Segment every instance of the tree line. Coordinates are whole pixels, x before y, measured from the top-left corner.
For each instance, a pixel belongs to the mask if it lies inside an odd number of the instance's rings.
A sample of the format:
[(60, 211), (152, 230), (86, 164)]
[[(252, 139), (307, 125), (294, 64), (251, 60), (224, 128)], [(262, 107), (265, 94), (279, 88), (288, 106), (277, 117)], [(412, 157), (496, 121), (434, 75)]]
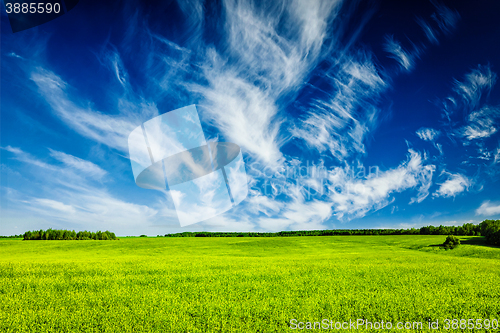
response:
[(186, 232), (170, 234), (165, 234), (164, 237), (276, 237), (299, 236), (333, 236), (356, 235), (444, 235), (467, 236), (485, 236), (487, 242), (494, 245), (500, 245), (500, 220), (486, 220), (478, 224), (467, 223), (461, 226), (425, 226), (418, 229), (414, 228), (406, 229), (343, 229), (323, 230), (289, 231), (283, 231), (271, 233), (263, 232), (208, 232), (204, 231), (200, 232)]
[(481, 235), (485, 236), (487, 243), (494, 245), (500, 246), (500, 220), (485, 220), (480, 224), (481, 228)]
[[(171, 234), (165, 234), (164, 237), (278, 237), (301, 236), (337, 236), (360, 235), (443, 235), (466, 236), (484, 236), (488, 244), (496, 245), (500, 246), (500, 220), (486, 220), (478, 224), (467, 223), (461, 226), (425, 226), (420, 228), (400, 229), (344, 229), (322, 230), (284, 231), (271, 233), (265, 232), (186, 232)], [(47, 229), (48, 230), (26, 231), (24, 235), (2, 236), (2, 238), (18, 238), (23, 237), (24, 240), (114, 240), (118, 239), (114, 233), (107, 231), (103, 232), (99, 231), (95, 232), (83, 231)]]
[(88, 231), (82, 231), (76, 232), (73, 230), (62, 230), (50, 229), (44, 230), (40, 230), (32, 231), (28, 231), (24, 233), (23, 238), (25, 240), (117, 240), (115, 233), (108, 231), (101, 232), (101, 231), (94, 232)]

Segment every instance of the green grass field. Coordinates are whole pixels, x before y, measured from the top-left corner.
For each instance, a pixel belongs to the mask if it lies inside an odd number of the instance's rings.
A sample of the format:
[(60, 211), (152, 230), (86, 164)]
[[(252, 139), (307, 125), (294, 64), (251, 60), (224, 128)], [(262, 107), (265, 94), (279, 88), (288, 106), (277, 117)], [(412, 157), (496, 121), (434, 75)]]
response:
[(380, 322), (423, 322), (426, 329), (428, 320), (439, 320), (440, 328), (444, 319), (500, 318), (500, 249), (476, 244), (480, 238), (463, 237), (471, 242), (449, 251), (432, 245), (442, 244), (446, 236), (353, 236), (262, 238), (122, 238), (117, 241), (42, 241), (0, 240), (0, 332), (30, 331), (35, 332), (252, 332), (299, 331), (290, 329), (292, 319), (302, 322), (328, 320), (343, 322), (360, 318)]

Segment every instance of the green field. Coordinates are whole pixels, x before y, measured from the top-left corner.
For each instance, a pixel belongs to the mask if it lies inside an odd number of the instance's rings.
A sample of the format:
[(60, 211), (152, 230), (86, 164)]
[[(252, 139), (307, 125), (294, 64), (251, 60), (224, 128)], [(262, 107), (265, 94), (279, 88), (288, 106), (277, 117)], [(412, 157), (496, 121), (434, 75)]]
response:
[[(65, 332), (251, 332), (300, 331), (290, 329), (292, 319), (302, 322), (328, 320), (343, 322), (360, 318), (380, 322), (423, 322), (426, 329), (428, 320), (438, 320), (442, 331), (443, 319), (500, 318), (500, 249), (479, 244), (464, 244), (453, 250), (445, 250), (433, 245), (442, 244), (446, 236), (411, 236), (348, 236), (249, 238), (122, 238), (116, 241), (42, 241), (0, 240), (0, 332)], [(470, 243), (480, 243), (480, 238), (460, 237)]]

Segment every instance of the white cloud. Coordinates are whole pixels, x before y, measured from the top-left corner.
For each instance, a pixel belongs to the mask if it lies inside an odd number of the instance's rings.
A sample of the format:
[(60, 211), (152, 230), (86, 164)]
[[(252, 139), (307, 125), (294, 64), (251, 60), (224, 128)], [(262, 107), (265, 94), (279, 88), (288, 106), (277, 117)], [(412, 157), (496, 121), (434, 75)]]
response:
[(128, 74), (126, 70), (119, 54), (117, 50), (113, 47), (109, 51), (105, 53), (104, 58), (105, 58), (110, 69), (115, 76), (118, 81), (124, 88), (128, 88)]
[(496, 132), (496, 128), (492, 127), (486, 128), (479, 128), (472, 126), (466, 126), (463, 131), (463, 135), (469, 140), (471, 140), (481, 138), (485, 138), (490, 136)]
[(321, 152), (328, 150), (337, 160), (342, 160), (354, 153), (365, 153), (364, 140), (368, 132), (376, 125), (377, 115), (379, 111), (374, 105), (377, 101), (380, 93), (386, 88), (386, 84), (379, 74), (371, 60), (365, 54), (348, 58), (343, 64), (340, 71), (332, 75), (334, 91), (327, 101), (316, 99), (305, 117), (291, 129), (292, 135), (305, 141), (308, 147), (314, 148)]
[(99, 226), (99, 225), (117, 228), (139, 226), (146, 227), (150, 225), (149, 220), (157, 214), (158, 210), (144, 205), (124, 201), (117, 198), (105, 191), (101, 190), (99, 191), (94, 191), (90, 194), (84, 195), (81, 193), (75, 193), (70, 197), (74, 207), (78, 208), (78, 215), (81, 215), (75, 220), (84, 225), (89, 224)]
[(7, 54), (7, 56), (17, 58), (24, 60), (25, 59), (14, 52), (11, 52)]
[(23, 154), (23, 151), (19, 148), (15, 147), (11, 147), (9, 144), (9, 146), (3, 147), (1, 148), (17, 155), (19, 155)]
[(293, 1), (282, 7), (276, 3), (269, 3), (260, 8), (253, 4), (228, 0), (223, 3), (225, 21), (223, 34), (227, 39), (226, 49), (218, 50), (208, 48), (201, 66), (203, 70), (202, 76), (209, 85), (193, 85), (190, 89), (201, 94), (203, 98), (202, 104), (205, 108), (207, 119), (212, 121), (229, 141), (235, 142), (243, 148), (246, 153), (274, 168), (279, 167), (283, 160), (280, 148), (285, 139), (280, 131), (283, 121), (278, 100), (287, 94), (297, 91), (304, 83), (304, 79), (323, 56), (322, 51), (323, 45), (328, 35), (329, 23), (334, 19), (339, 2), (333, 1), (311, 1), (306, 3), (299, 1)]
[(23, 176), (30, 177), (32, 184), (37, 184), (35, 197), (26, 190), (18, 192), (16, 196), (10, 198), (9, 207), (15, 207), (19, 210), (34, 212), (36, 216), (51, 221), (62, 221), (75, 225), (79, 225), (81, 229), (101, 230), (108, 229), (119, 232), (133, 229), (138, 230), (149, 226), (157, 216), (159, 209), (153, 207), (166, 205), (157, 201), (153, 202), (150, 207), (121, 200), (109, 192), (101, 185), (82, 177), (82, 173), (95, 177), (103, 175), (104, 170), (89, 162), (64, 153), (51, 150), (51, 155), (55, 158), (62, 161), (67, 167), (43, 162), (18, 148), (9, 147), (5, 148), (14, 154), (19, 161), (35, 166), (37, 168), (24, 171)]
[(390, 53), (389, 57), (395, 59), (400, 65), (403, 68), (407, 71), (409, 71), (413, 68), (414, 64), (414, 58), (418, 56), (418, 50), (414, 50), (413, 54), (403, 48), (399, 42), (395, 40), (393, 36), (386, 36), (385, 42), (384, 44), (384, 48), (386, 52)]
[(441, 155), (445, 154), (443, 152), (442, 145), (438, 143), (435, 144), (436, 150), (437, 148), (440, 154)]
[(450, 34), (456, 27), (460, 18), (459, 13), (455, 10), (453, 10), (446, 6), (435, 1), (432, 2), (437, 10), (438, 11), (431, 16), (438, 25), (442, 32), (446, 34)]
[(424, 164), (420, 154), (410, 149), (408, 161), (402, 163), (399, 167), (382, 172), (375, 176), (367, 179), (353, 179), (345, 170), (338, 168), (329, 175), (330, 187), (329, 199), (333, 205), (334, 209), (334, 215), (341, 220), (348, 220), (365, 216), (370, 211), (376, 211), (386, 206), (392, 202), (390, 195), (394, 193), (414, 188), (419, 190), (416, 198), (412, 199), (412, 202), (421, 202), (427, 197), (429, 188), (432, 183), (432, 176), (435, 169), (434, 165)]
[[(448, 97), (442, 101), (443, 109), (443, 116), (447, 121), (447, 126), (450, 130), (445, 134), (453, 141), (458, 137), (464, 146), (468, 146), (473, 143), (478, 147), (479, 159), (488, 160), (494, 155), (494, 152), (489, 150), (485, 145), (485, 139), (489, 138), (498, 133), (498, 124), (500, 117), (500, 107), (487, 104), (490, 93), (496, 83), (497, 75), (491, 69), (489, 65), (483, 66), (481, 65), (467, 73), (462, 81), (455, 80), (453, 89), (456, 95)], [(464, 159), (471, 159), (470, 155)]]
[(10, 145), (6, 147), (1, 147), (1, 149), (3, 149), (15, 154), (15, 159), (19, 160), (19, 161), (31, 164), (40, 167), (47, 169), (51, 169), (53, 170), (56, 168), (51, 165), (37, 159), (30, 154), (25, 152), (19, 148), (15, 147), (11, 147)]
[[(255, 184), (248, 197), (242, 204), (236, 207), (236, 211), (229, 211), (226, 215), (209, 220), (223, 229), (239, 219), (246, 221), (252, 221), (259, 229), (271, 231), (284, 230), (302, 230), (323, 229), (328, 227), (326, 223), (333, 216), (342, 221), (349, 221), (355, 218), (360, 218), (371, 212), (379, 210), (394, 202), (393, 194), (412, 189), (417, 191), (416, 196), (411, 199), (411, 203), (420, 203), (428, 196), (435, 165), (427, 164), (420, 154), (410, 149), (408, 159), (401, 163), (399, 167), (382, 172), (373, 173), (364, 178), (355, 177), (349, 169), (338, 167), (323, 174), (328, 178), (320, 179), (298, 178), (287, 184), (286, 190), (279, 189), (278, 193), (273, 192), (268, 182), (261, 184), (261, 192), (255, 190)], [(286, 199), (277, 199), (277, 195), (286, 195)], [(262, 187), (267, 185), (269, 189), (265, 190)]]
[[(127, 141), (127, 137), (133, 129), (142, 123), (139, 119), (139, 116), (131, 111), (121, 116), (111, 116), (95, 111), (88, 107), (79, 106), (73, 99), (77, 99), (66, 91), (72, 88), (58, 76), (54, 73), (48, 70), (38, 67), (31, 74), (31, 78), (36, 84), (40, 93), (50, 106), (53, 112), (70, 127), (83, 136), (91, 139), (123, 152), (128, 152)], [(142, 117), (147, 116), (151, 117), (158, 114), (155, 105), (141, 104), (139, 103), (138, 108), (142, 113)]]
[(476, 215), (490, 216), (499, 215), (500, 215), (500, 204), (494, 204), (489, 202), (491, 201), (486, 201), (482, 203), (480, 207), (476, 209)]
[(498, 108), (494, 108), (486, 106), (481, 109), (481, 110), (473, 112), (468, 116), (468, 125), (462, 128), (462, 135), (469, 140), (491, 137), (490, 136), (497, 132), (496, 118), (499, 116), (500, 112)]
[[(424, 165), (420, 154), (410, 151), (409, 159), (401, 164), (398, 168), (374, 174), (365, 179), (360, 179), (353, 176), (349, 170), (341, 168), (331, 171), (328, 177), (314, 186), (315, 179), (292, 180), (293, 186), (289, 186), (285, 192), (274, 193), (269, 189), (266, 196), (253, 189), (249, 197), (239, 208), (239, 214), (235, 213), (233, 218), (243, 217), (249, 218), (257, 224), (260, 229), (269, 230), (306, 230), (327, 228), (326, 223), (332, 215), (342, 221), (348, 221), (354, 218), (360, 218), (372, 211), (380, 210), (395, 199), (389, 197), (395, 193), (410, 189), (417, 189), (417, 195), (412, 202), (421, 202), (427, 196), (435, 167), (431, 165)], [(279, 200), (272, 194), (286, 193), (287, 199)], [(328, 188), (322, 195), (318, 195), (324, 185)], [(308, 195), (309, 185), (313, 189), (312, 198)], [(342, 191), (337, 191), (341, 187)]]
[(248, 216), (235, 216), (227, 213), (225, 214), (216, 216), (201, 223), (200, 224), (201, 227), (207, 228), (212, 231), (232, 232), (239, 231), (255, 231), (256, 227), (255, 221), (251, 221)]
[[(295, 230), (300, 230), (325, 229), (323, 222), (327, 220), (332, 214), (332, 210), (331, 203), (317, 200), (305, 201), (304, 193), (301, 190), (300, 186), (293, 188), (291, 194), (292, 201), (288, 203), (283, 211), (282, 216), (292, 222), (291, 228)], [(260, 223), (261, 227), (262, 223)]]
[(432, 44), (439, 45), (439, 40), (438, 38), (442, 33), (449, 36), (456, 27), (460, 18), (460, 16), (457, 11), (453, 10), (446, 6), (442, 4), (432, 1), (437, 11), (430, 16), (434, 22), (434, 24), (420, 17), (416, 17), (416, 22), (419, 24), (427, 38)]
[(495, 150), (494, 154), (493, 159), (494, 157), (493, 163), (495, 164), (499, 162), (500, 162), (500, 147), (499, 147)]
[(8, 178), (15, 177), (19, 179), (21, 179), (24, 177), (16, 170), (14, 170), (5, 164), (0, 164), (0, 171), (2, 174), (7, 176)]
[(437, 130), (430, 128), (425, 128), (423, 127), (416, 131), (416, 133), (420, 139), (431, 142), (438, 151), (439, 151), (440, 155), (443, 155), (442, 145), (434, 141), (442, 134), (439, 130)]
[[(93, 178), (100, 179), (105, 176), (107, 172), (93, 163), (59, 151), (54, 150), (49, 148), (50, 155), (57, 160), (64, 163), (67, 166), (75, 170), (79, 171), (78, 176), (82, 176), (82, 173)], [(42, 168), (67, 174), (73, 171), (48, 163), (44, 162), (19, 148), (9, 146), (1, 148), (15, 154), (15, 159)]]
[(251, 189), (249, 198), (246, 200), (249, 206), (248, 208), (253, 214), (257, 214), (262, 213), (268, 216), (278, 213), (284, 204), (276, 200), (270, 198), (264, 195), (262, 195), (257, 191)]
[(439, 197), (455, 197), (456, 195), (465, 191), (472, 185), (472, 181), (464, 175), (460, 174), (454, 174), (448, 173), (448, 179), (444, 183), (440, 184), (439, 189), (432, 196)]
[(434, 141), (440, 134), (440, 132), (441, 131), (430, 128), (420, 128), (416, 133), (419, 137), (421, 139), (425, 141)]
[(58, 151), (49, 148), (51, 156), (68, 166), (73, 168), (81, 172), (94, 178), (100, 179), (105, 176), (107, 172), (95, 164), (89, 161)]
[(49, 199), (43, 199), (37, 198), (32, 201), (33, 204), (37, 204), (66, 213), (75, 213), (75, 210), (76, 211), (74, 207), (70, 205), (67, 205), (61, 202)]
[(199, 87), (205, 98), (205, 111), (212, 123), (216, 124), (218, 129), (222, 131), (229, 141), (236, 143), (246, 152), (254, 156), (261, 161), (272, 166), (277, 166), (283, 161), (278, 134), (281, 123), (277, 118), (277, 108), (272, 98), (265, 92), (247, 81), (229, 73), (215, 73), (211, 74), (207, 72), (207, 77), (210, 77), (211, 87), (207, 89)]
[(429, 41), (434, 44), (439, 44), (438, 37), (437, 39), (437, 34), (431, 26), (431, 25), (421, 18), (417, 18), (417, 22), (421, 27)]
[(490, 66), (483, 66), (479, 65), (478, 68), (473, 70), (465, 76), (465, 80), (461, 81), (456, 80), (454, 90), (462, 99), (463, 103), (468, 107), (468, 111), (474, 111), (480, 104), (482, 96), (489, 94), (489, 93), (495, 84), (497, 79), (497, 75), (491, 71)]
[[(330, 202), (315, 199), (311, 200), (306, 200), (303, 190), (300, 186), (294, 186), (289, 189), (288, 195), (291, 200), (286, 202), (280, 203), (280, 207), (279, 214), (268, 214), (264, 217), (259, 217), (255, 219), (256, 222), (261, 229), (271, 231), (288, 230), (286, 229), (297, 230), (314, 230), (327, 228), (324, 222), (328, 220), (332, 213), (332, 207)], [(266, 204), (274, 209), (278, 208), (273, 206), (270, 202)], [(260, 198), (260, 201), (265, 201)]]

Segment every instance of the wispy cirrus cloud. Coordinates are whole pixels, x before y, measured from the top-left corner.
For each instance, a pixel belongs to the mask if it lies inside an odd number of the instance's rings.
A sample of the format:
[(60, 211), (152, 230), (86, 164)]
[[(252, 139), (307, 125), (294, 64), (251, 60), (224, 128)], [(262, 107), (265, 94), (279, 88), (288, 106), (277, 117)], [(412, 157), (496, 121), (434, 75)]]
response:
[[(339, 219), (344, 220), (348, 220), (365, 216), (370, 211), (376, 211), (386, 206), (391, 202), (390, 195), (394, 193), (400, 192), (411, 189), (418, 189), (418, 195), (410, 201), (412, 202), (421, 202), (428, 196), (430, 187), (432, 183), (432, 177), (435, 170), (435, 166), (431, 164), (425, 164), (421, 154), (410, 149), (408, 160), (402, 163), (396, 168), (388, 170), (366, 180), (360, 179), (353, 179), (342, 169), (336, 169), (329, 177), (331, 184), (331, 194), (329, 198), (333, 204), (334, 210), (334, 215)], [(336, 187), (346, 190), (340, 191)]]
[(388, 34), (385, 39), (384, 48), (386, 52), (390, 54), (389, 57), (397, 61), (402, 69), (407, 71), (411, 71), (415, 64), (415, 58), (418, 58), (419, 54), (419, 50), (415, 48), (413, 51), (409, 51), (403, 48), (400, 42), (394, 39), (394, 36)]
[(494, 87), (497, 79), (497, 74), (492, 71), (489, 65), (479, 65), (465, 75), (462, 80), (454, 80), (453, 90), (454, 94), (442, 100), (442, 116), (445, 121), (445, 125), (446, 129), (445, 133), (453, 143), (457, 140), (465, 146), (470, 146), (475, 147), (478, 157), (466, 156), (463, 163), (468, 164), (471, 158), (475, 158), (483, 160), (490, 160), (494, 155), (494, 151), (485, 144), (489, 139), (497, 135), (500, 116), (500, 106), (493, 106), (488, 103), (490, 94)]
[(495, 164), (500, 162), (500, 147), (499, 147), (494, 151), (493, 158), (493, 163)]
[[(416, 22), (422, 29), (429, 42), (436, 45), (439, 45), (439, 37), (441, 34), (448, 35), (455, 29), (460, 19), (458, 12), (436, 1), (431, 1), (437, 11), (431, 15), (432, 21), (426, 20), (421, 17), (416, 17)], [(395, 39), (393, 35), (386, 35), (384, 46), (385, 51), (389, 53), (389, 57), (397, 61), (401, 69), (409, 72), (414, 68), (416, 61), (427, 47), (426, 43), (420, 43), (418, 47), (410, 40), (412, 46), (412, 50), (408, 50), (403, 47), (400, 42)], [(441, 135), (440, 131), (430, 128), (422, 127), (416, 133), (420, 139), (431, 142), (438, 151), (443, 155), (443, 148), (442, 144), (436, 142), (437, 138)], [(450, 97), (447, 101), (443, 103), (447, 119), (451, 123), (450, 113), (447, 109), (450, 107), (456, 107), (456, 102), (454, 98)], [(449, 135), (455, 135), (452, 133), (446, 133)]]
[(264, 195), (258, 191), (254, 190), (250, 190), (250, 196), (248, 200), (247, 199), (248, 207), (249, 211), (253, 214), (257, 215), (262, 213), (269, 217), (270, 216), (279, 213), (285, 204)]
[(468, 124), (461, 129), (462, 134), (467, 140), (471, 140), (483, 138), (487, 138), (491, 136), (496, 133), (498, 128), (497, 121), (500, 115), (500, 109), (493, 107), (486, 106), (481, 109), (477, 111), (470, 113), (467, 119)]
[[(415, 19), (417, 23), (422, 29), (428, 41), (433, 44), (438, 45), (439, 43), (439, 37), (441, 34), (450, 35), (456, 27), (460, 19), (458, 12), (436, 1), (431, 1), (436, 9), (436, 12), (431, 15), (431, 20), (426, 20), (421, 17), (416, 17)], [(413, 71), (416, 61), (427, 47), (426, 43), (414, 44), (411, 40), (409, 41), (412, 46), (412, 49), (407, 49), (402, 46), (401, 42), (395, 39), (393, 35), (386, 35), (384, 45), (385, 52), (389, 53), (389, 57), (397, 61), (401, 69), (407, 72)]]
[(32, 203), (36, 205), (44, 206), (48, 208), (63, 212), (72, 214), (76, 212), (76, 210), (73, 206), (65, 204), (61, 202), (55, 200), (47, 199), (35, 198), (37, 199), (33, 199)]
[(153, 116), (159, 114), (154, 104), (139, 104), (140, 114), (130, 112), (119, 116), (112, 116), (93, 110), (89, 107), (80, 105), (77, 101), (79, 97), (71, 95), (71, 87), (54, 72), (38, 67), (31, 72), (31, 79), (37, 86), (41, 95), (50, 106), (50, 110), (70, 127), (81, 135), (88, 138), (123, 152), (128, 152), (127, 141), (127, 137), (134, 128), (141, 124), (138, 116), (150, 115)]
[(420, 139), (424, 140), (425, 141), (429, 141), (433, 142), (436, 138), (438, 138), (440, 134), (441, 134), (439, 130), (436, 130), (432, 128), (420, 128), (416, 133)]
[[(394, 201), (394, 194), (409, 190), (417, 191), (416, 196), (411, 199), (411, 203), (420, 203), (429, 195), (429, 191), (432, 181), (435, 166), (426, 162), (425, 158), (417, 151), (409, 150), (408, 159), (395, 168), (378, 172), (359, 178), (355, 176), (350, 168), (338, 167), (328, 171), (325, 178), (306, 178), (301, 180), (299, 185), (292, 187), (291, 201), (283, 202), (273, 210), (263, 207), (266, 216), (254, 218), (260, 226), (269, 225), (274, 229), (293, 228), (299, 227), (311, 229), (324, 227), (324, 223), (333, 215), (337, 220), (344, 222), (363, 217), (372, 212), (380, 210)], [(261, 196), (260, 200), (266, 202), (269, 198)], [(307, 199), (312, 193), (313, 199)]]
[(416, 20), (417, 22), (421, 27), (429, 41), (433, 44), (439, 44), (439, 39), (438, 41), (437, 33), (430, 24), (423, 19), (419, 17)]
[[(25, 170), (22, 176), (29, 177), (31, 183), (39, 184), (34, 193), (22, 192), (17, 192), (15, 196), (10, 197), (10, 207), (17, 207), (34, 214), (39, 218), (45, 218), (51, 226), (56, 226), (60, 223), (69, 223), (83, 228), (90, 228), (94, 230), (111, 229), (125, 230), (149, 226), (156, 217), (160, 218), (158, 209), (125, 201), (113, 195), (101, 184), (95, 182), (95, 175), (104, 176), (104, 171), (93, 163), (61, 152), (51, 150), (51, 156), (64, 163), (64, 166), (44, 162), (19, 148), (6, 147), (5, 149), (15, 155), (16, 159), (26, 164), (34, 166), (34, 169)], [(89, 179), (82, 176), (82, 172), (94, 176)], [(34, 228), (38, 226), (29, 226)], [(158, 206), (162, 205), (157, 202)]]
[[(395, 168), (374, 173), (365, 178), (357, 178), (349, 167), (338, 167), (328, 170), (324, 175), (320, 172), (314, 177), (294, 178), (283, 183), (283, 179), (271, 179), (270, 184), (266, 181), (259, 191), (254, 190), (249, 199), (241, 205), (237, 207), (235, 212), (229, 212), (223, 216), (211, 219), (209, 223), (215, 223), (222, 228), (226, 222), (230, 224), (241, 218), (254, 222), (257, 229), (270, 231), (283, 230), (303, 230), (322, 229), (326, 228), (332, 217), (344, 223), (382, 209), (395, 200), (394, 194), (409, 190), (416, 191), (416, 195), (411, 199), (411, 203), (421, 203), (429, 194), (429, 189), (431, 185), (435, 166), (428, 163), (420, 153), (410, 150), (408, 155), (408, 159)], [(287, 195), (287, 200), (278, 200), (277, 195)], [(254, 188), (259, 187), (255, 183)]]
[(441, 134), (441, 131), (431, 128), (427, 128), (423, 127), (416, 131), (417, 136), (422, 140), (432, 142), (435, 148), (439, 151), (442, 156), (443, 152), (442, 145), (436, 142), (436, 141)]
[(480, 65), (467, 74), (462, 81), (455, 80), (454, 87), (454, 92), (460, 97), (466, 112), (468, 113), (477, 109), (482, 101), (482, 97), (489, 95), (497, 79), (496, 73), (492, 72), (489, 65), (484, 66)]
[(387, 84), (382, 78), (369, 56), (361, 53), (347, 58), (337, 72), (331, 75), (332, 87), (332, 94), (325, 99), (315, 99), (311, 104), (306, 115), (291, 129), (292, 135), (296, 138), (302, 139), (308, 147), (314, 148), (321, 153), (327, 151), (333, 156), (341, 161), (355, 153), (364, 154), (365, 150), (364, 140), (369, 131), (377, 125), (379, 109), (376, 107), (379, 96), (386, 89)]
[(107, 172), (97, 165), (91, 162), (74, 156), (66, 153), (54, 150), (49, 148), (50, 155), (67, 166), (75, 169), (85, 174), (95, 178), (100, 179), (107, 175)]
[(26, 152), (21, 149), (16, 147), (7, 146), (5, 147), (1, 147), (1, 149), (3, 149), (14, 154), (16, 160), (37, 166), (46, 169), (50, 169), (55, 170), (54, 166), (53, 166), (38, 159), (32, 155)]
[(284, 161), (280, 148), (286, 139), (280, 131), (284, 119), (278, 100), (300, 89), (311, 69), (322, 59), (324, 44), (329, 32), (328, 23), (334, 19), (340, 2), (330, 1), (314, 1), (307, 3), (293, 1), (284, 7), (277, 3), (270, 3), (261, 8), (254, 4), (234, 1), (224, 1), (223, 6), (226, 18), (222, 33), (227, 39), (221, 52), (209, 47), (202, 65), (204, 79), (208, 81), (208, 85), (195, 85), (193, 90), (202, 94), (202, 102), (209, 120), (219, 128), (225, 137), (238, 144), (250, 154), (270, 166), (277, 167)]
[(124, 65), (120, 55), (118, 51), (114, 46), (111, 45), (103, 51), (101, 55), (98, 56), (98, 58), (101, 62), (101, 64), (109, 69), (111, 73), (113, 73), (116, 79), (124, 89), (130, 89), (129, 82), (128, 73)]
[(445, 34), (449, 34), (453, 32), (457, 25), (461, 17), (459, 13), (455, 10), (450, 8), (443, 4), (436, 1), (432, 1), (432, 2), (436, 9), (438, 11), (432, 15), (432, 19), (436, 22), (441, 31)]
[(283, 204), (280, 210), (280, 214), (261, 216), (254, 219), (260, 228), (271, 231), (284, 230), (306, 230), (323, 229), (327, 226), (325, 223), (332, 214), (332, 206), (330, 202), (318, 199), (308, 200), (304, 191), (303, 186), (292, 186), (289, 190), (288, 194), (290, 200)]
[(442, 34), (446, 35), (450, 35), (456, 28), (460, 19), (459, 13), (455, 10), (450, 8), (443, 4), (436, 1), (431, 1), (436, 9), (436, 11), (431, 16), (430, 22), (420, 17), (416, 18), (417, 23), (420, 25), (428, 40), (433, 44), (438, 45), (439, 41), (438, 37)]

